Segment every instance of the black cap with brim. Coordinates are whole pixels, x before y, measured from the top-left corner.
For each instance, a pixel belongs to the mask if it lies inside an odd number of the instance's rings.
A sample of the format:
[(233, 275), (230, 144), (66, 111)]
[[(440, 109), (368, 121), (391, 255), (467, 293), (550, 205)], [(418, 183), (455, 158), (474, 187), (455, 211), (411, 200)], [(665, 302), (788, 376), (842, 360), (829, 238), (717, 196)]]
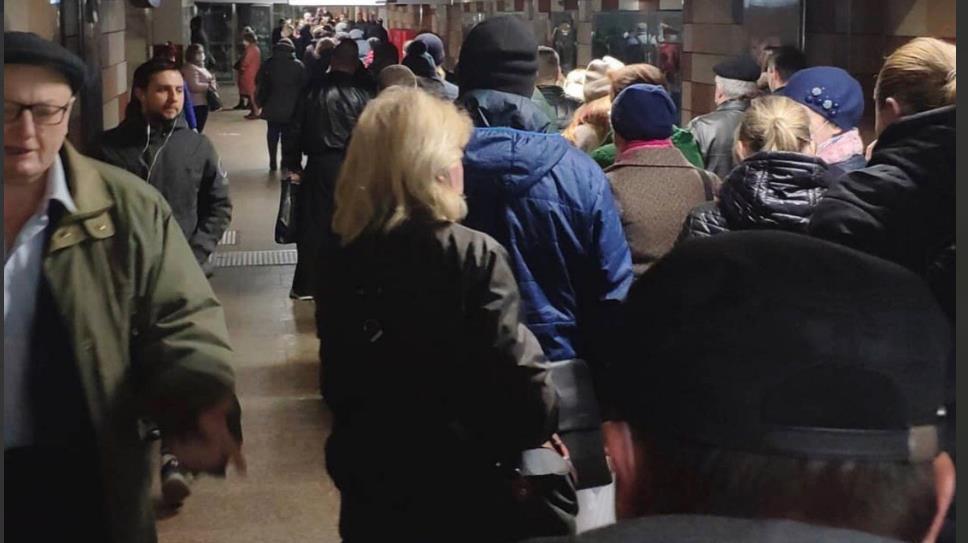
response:
[(928, 461), (938, 453), (938, 411), (943, 402), (944, 368), (953, 348), (952, 330), (924, 280), (898, 265), (837, 245), (793, 233), (749, 231), (723, 234), (682, 244), (653, 266), (632, 288), (625, 306), (622, 353), (614, 362), (614, 381), (622, 416), (639, 429), (719, 448), (802, 458), (910, 462)]
[(714, 74), (724, 78), (749, 82), (757, 82), (762, 73), (760, 66), (750, 55), (742, 55), (722, 61), (713, 67)]
[(87, 69), (83, 61), (76, 55), (58, 44), (42, 38), (34, 33), (25, 32), (7, 31), (4, 35), (4, 65), (24, 64), (48, 67), (64, 76), (67, 80), (74, 94), (78, 93), (87, 83)]

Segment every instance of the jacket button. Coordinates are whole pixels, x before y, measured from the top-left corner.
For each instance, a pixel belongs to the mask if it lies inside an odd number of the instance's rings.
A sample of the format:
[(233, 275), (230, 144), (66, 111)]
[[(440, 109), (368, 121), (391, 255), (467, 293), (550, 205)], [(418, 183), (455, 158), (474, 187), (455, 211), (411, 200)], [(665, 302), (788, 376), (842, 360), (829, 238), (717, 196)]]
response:
[(59, 237), (65, 239), (71, 237), (71, 235), (70, 231), (62, 231), (59, 235)]
[(102, 232), (107, 230), (107, 226), (105, 224), (101, 224), (97, 226), (97, 231)]

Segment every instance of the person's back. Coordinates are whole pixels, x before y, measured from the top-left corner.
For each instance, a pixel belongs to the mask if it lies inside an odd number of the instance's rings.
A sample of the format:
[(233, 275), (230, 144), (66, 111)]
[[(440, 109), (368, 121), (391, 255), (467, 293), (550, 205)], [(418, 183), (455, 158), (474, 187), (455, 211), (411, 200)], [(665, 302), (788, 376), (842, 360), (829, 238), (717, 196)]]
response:
[(713, 200), (719, 181), (713, 174), (695, 169), (671, 141), (677, 112), (670, 96), (662, 87), (656, 85), (634, 84), (622, 90), (612, 104), (611, 119), (616, 141), (622, 151), (614, 164), (605, 171), (614, 192), (625, 233), (629, 242), (635, 275), (639, 275), (672, 248), (680, 232), (682, 223), (695, 206)]
[(273, 48), (273, 56), (263, 64), (257, 78), (257, 102), (261, 109), (261, 118), (276, 123), (290, 123), (297, 102), (300, 95), (304, 90), (306, 79), (306, 71), (302, 62), (296, 59), (292, 41), (287, 38), (282, 38)]
[(813, 154), (814, 147), (811, 140), (810, 121), (804, 108), (789, 98), (772, 95), (754, 100), (738, 130), (737, 139), (737, 154), (742, 160), (723, 181), (717, 202), (702, 205), (691, 211), (682, 229), (682, 238), (704, 237), (726, 231), (757, 229), (775, 229), (804, 233), (815, 207), (842, 171), (829, 165)]

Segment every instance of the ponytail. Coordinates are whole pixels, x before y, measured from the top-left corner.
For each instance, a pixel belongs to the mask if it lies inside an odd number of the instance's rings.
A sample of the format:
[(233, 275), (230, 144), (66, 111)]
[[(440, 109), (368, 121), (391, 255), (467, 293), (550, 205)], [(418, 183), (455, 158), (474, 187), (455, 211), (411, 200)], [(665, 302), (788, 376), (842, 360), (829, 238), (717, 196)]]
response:
[(802, 152), (811, 144), (810, 120), (803, 106), (786, 97), (772, 95), (753, 100), (738, 130), (737, 137), (751, 153), (784, 151), (789, 152)]
[(956, 46), (934, 38), (916, 38), (899, 48), (887, 58), (879, 74), (875, 94), (877, 105), (882, 106), (888, 98), (893, 98), (900, 104), (903, 114), (909, 115), (937, 108), (955, 104), (956, 100)]

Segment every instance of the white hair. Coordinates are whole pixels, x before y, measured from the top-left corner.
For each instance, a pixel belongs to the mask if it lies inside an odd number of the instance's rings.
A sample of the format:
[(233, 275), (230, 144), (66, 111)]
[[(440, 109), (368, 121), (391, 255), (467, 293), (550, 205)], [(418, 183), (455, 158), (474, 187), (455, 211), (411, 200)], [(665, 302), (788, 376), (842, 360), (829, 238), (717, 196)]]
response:
[(720, 90), (721, 94), (727, 99), (752, 98), (759, 94), (758, 83), (726, 78), (717, 75), (715, 78), (716, 87)]

